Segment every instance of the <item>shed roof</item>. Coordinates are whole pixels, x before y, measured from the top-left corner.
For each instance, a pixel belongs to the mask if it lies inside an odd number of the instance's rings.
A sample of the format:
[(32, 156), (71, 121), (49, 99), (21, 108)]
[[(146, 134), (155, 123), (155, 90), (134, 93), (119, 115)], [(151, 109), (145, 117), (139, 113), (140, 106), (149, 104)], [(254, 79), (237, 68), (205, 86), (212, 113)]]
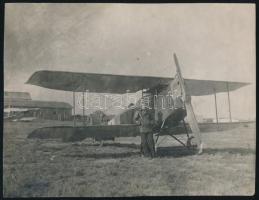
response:
[(70, 109), (73, 107), (68, 103), (63, 102), (47, 101), (29, 100), (24, 100), (10, 99), (6, 100), (5, 98), (4, 105), (5, 106), (19, 107), (28, 108), (61, 108)]
[(26, 92), (17, 92), (5, 91), (4, 94), (4, 98), (7, 99), (11, 99), (26, 100), (31, 100), (31, 98), (30, 93)]

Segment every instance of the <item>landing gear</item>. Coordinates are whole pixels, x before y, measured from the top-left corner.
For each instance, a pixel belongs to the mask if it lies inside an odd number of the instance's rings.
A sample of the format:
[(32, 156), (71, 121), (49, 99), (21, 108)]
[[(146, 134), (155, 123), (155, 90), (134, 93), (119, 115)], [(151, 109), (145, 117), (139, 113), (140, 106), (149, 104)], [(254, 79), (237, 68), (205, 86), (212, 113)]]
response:
[(190, 150), (190, 149), (194, 150), (197, 146), (197, 144), (193, 143), (193, 141), (194, 137), (192, 135), (190, 138), (189, 136), (186, 143), (186, 147)]
[[(168, 135), (175, 139), (178, 142), (189, 150), (195, 150), (197, 147), (197, 145), (194, 141), (195, 136), (194, 138), (194, 136), (190, 136), (184, 120), (182, 120), (183, 125), (187, 136), (187, 140), (186, 143), (185, 143), (179, 139), (173, 134), (166, 134)], [(166, 138), (163, 138), (158, 144), (158, 140), (160, 135), (161, 134), (157, 133), (154, 135), (156, 136), (155, 143), (155, 149), (157, 153), (157, 151), (158, 145)], [(160, 131), (162, 128), (161, 126), (161, 128)]]

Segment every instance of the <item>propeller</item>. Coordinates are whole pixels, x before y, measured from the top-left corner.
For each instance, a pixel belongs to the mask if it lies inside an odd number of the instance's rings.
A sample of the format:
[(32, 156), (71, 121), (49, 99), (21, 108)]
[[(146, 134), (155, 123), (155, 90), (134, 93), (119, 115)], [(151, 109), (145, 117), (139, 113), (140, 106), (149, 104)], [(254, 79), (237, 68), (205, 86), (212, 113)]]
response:
[(187, 118), (191, 129), (195, 137), (194, 139), (197, 145), (198, 149), (198, 154), (202, 153), (202, 147), (203, 147), (201, 135), (197, 120), (196, 119), (191, 102), (191, 97), (187, 92), (186, 86), (184, 82), (184, 80), (182, 76), (180, 66), (176, 55), (174, 52), (174, 59), (176, 67), (177, 77), (180, 84), (181, 89), (182, 93), (183, 100), (185, 104), (185, 106), (187, 113)]

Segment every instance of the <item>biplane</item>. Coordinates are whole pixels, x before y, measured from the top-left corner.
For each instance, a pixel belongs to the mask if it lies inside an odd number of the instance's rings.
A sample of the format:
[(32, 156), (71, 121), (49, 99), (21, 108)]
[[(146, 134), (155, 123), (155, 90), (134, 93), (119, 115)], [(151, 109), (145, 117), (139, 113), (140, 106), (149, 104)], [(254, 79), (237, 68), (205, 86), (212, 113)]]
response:
[[(173, 109), (164, 109), (159, 105), (155, 111), (155, 121), (159, 117), (162, 122), (156, 132), (156, 144), (160, 136), (165, 135), (169, 135), (186, 147), (195, 146), (201, 153), (202, 149), (202, 142), (201, 131), (193, 110), (191, 100), (191, 96), (215, 95), (215, 101), (217, 93), (227, 92), (229, 98), (229, 92), (247, 85), (250, 83), (237, 82), (205, 80), (187, 79), (183, 78), (177, 57), (174, 53), (174, 58), (176, 69), (176, 75), (171, 77), (130, 76), (124, 75), (101, 74), (89, 73), (81, 73), (58, 71), (37, 71), (30, 77), (26, 83), (46, 88), (73, 92), (73, 106), (75, 107), (75, 93), (78, 92), (102, 93), (123, 94), (129, 91), (133, 93), (144, 90), (157, 96), (165, 95), (169, 93), (173, 95), (180, 95), (184, 102), (187, 113), (187, 123), (184, 119), (176, 126), (170, 126), (170, 119)], [(28, 137), (32, 138), (36, 137), (41, 138), (46, 138), (50, 135), (57, 137), (61, 137), (65, 141), (79, 141), (89, 137), (109, 138), (120, 137), (132, 137), (140, 135), (139, 125), (134, 123), (133, 116), (136, 108), (132, 109), (131, 108), (124, 111), (119, 116), (115, 116), (108, 125), (76, 126), (74, 121), (74, 126), (61, 126), (40, 128), (33, 131)], [(187, 133), (187, 143), (183, 142), (174, 135)], [(122, 115), (127, 116), (126, 119), (122, 120)], [(230, 107), (230, 100), (228, 97), (229, 103)], [(85, 112), (83, 106), (83, 114)]]

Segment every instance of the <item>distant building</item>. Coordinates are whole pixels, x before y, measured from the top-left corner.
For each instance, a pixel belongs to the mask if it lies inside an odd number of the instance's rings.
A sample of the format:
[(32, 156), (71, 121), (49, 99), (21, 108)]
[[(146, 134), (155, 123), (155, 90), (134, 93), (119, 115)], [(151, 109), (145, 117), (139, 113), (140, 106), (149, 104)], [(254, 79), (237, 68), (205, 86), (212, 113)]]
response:
[(71, 120), (72, 111), (72, 107), (70, 104), (63, 102), (45, 101), (31, 100), (31, 97), (29, 93), (23, 92), (4, 92), (4, 109), (5, 115), (10, 113), (15, 114), (19, 113), (20, 116), (25, 117), (33, 117), (42, 119), (57, 120)]
[(18, 100), (32, 100), (30, 94), (31, 93), (25, 92), (11, 92), (5, 91), (4, 94), (4, 100), (8, 101), (13, 99)]

